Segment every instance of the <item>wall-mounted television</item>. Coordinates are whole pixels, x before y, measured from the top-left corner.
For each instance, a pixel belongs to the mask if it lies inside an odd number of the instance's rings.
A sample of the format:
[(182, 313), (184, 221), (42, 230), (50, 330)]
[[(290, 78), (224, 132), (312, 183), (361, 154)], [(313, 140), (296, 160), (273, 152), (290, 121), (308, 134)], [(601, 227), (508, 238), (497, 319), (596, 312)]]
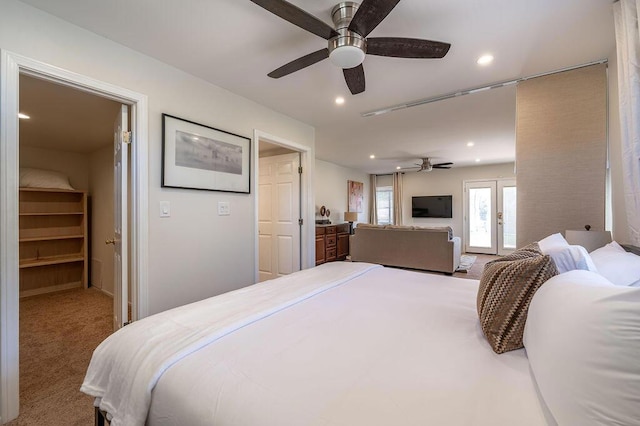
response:
[(417, 218), (452, 218), (452, 195), (442, 195), (440, 196), (416, 196), (412, 197), (412, 217)]

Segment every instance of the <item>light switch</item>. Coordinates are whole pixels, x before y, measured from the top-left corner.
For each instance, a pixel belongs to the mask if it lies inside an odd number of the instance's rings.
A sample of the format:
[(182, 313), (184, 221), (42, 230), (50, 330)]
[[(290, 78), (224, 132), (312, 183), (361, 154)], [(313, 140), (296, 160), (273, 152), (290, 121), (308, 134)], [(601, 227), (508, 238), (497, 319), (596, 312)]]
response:
[(170, 217), (170, 202), (168, 201), (161, 201), (160, 204), (160, 217)]
[(229, 202), (224, 202), (220, 201), (222, 202), (218, 202), (218, 215), (221, 216), (226, 216), (230, 215), (230, 206)]

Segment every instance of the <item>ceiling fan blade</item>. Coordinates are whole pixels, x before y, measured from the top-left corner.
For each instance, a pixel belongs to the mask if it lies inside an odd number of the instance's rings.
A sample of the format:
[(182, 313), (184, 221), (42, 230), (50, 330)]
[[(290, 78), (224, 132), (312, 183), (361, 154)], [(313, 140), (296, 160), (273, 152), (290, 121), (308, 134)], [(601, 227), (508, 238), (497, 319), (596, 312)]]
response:
[(361, 93), (365, 91), (365, 80), (364, 69), (361, 63), (359, 66), (349, 69), (343, 69), (343, 73), (348, 87), (352, 94), (355, 95)]
[(279, 78), (287, 75), (307, 67), (327, 58), (329, 57), (329, 52), (327, 48), (325, 48), (317, 51), (294, 60), (288, 63), (269, 73), (268, 76), (272, 78)]
[(262, 7), (268, 11), (297, 26), (303, 29), (319, 36), (327, 40), (339, 34), (329, 25), (303, 10), (292, 4), (284, 0), (250, 0), (254, 3)]
[(383, 37), (379, 38), (367, 38), (367, 54), (390, 57), (411, 58), (443, 58), (447, 53), (451, 45), (448, 43), (428, 40), (396, 37)]
[(400, 0), (364, 0), (359, 7), (354, 16), (347, 30), (358, 33), (363, 37), (365, 37), (387, 16)]
[(433, 165), (432, 168), (435, 169), (451, 169), (451, 167), (447, 166), (443, 166)]
[(433, 164), (433, 167), (448, 166), (453, 165), (453, 163), (451, 162), (444, 162), (446, 163), (441, 163)]

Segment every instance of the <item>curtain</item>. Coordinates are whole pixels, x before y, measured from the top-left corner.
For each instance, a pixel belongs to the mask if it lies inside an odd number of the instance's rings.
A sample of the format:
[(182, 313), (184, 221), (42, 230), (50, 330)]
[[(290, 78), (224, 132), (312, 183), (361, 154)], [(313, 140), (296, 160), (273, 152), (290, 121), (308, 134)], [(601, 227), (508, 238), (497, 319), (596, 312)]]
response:
[(402, 193), (403, 181), (403, 173), (399, 172), (395, 172), (393, 175), (393, 223), (396, 225), (403, 225), (402, 208), (402, 201), (403, 197)]
[(614, 4), (614, 13), (618, 66), (618, 78), (623, 166), (622, 167), (626, 213), (629, 229), (630, 244), (640, 245), (640, 68), (640, 33), (638, 27), (638, 15), (640, 0), (621, 0)]
[(377, 224), (377, 197), (376, 193), (377, 185), (377, 176), (373, 173), (370, 177), (370, 191), (369, 214), (369, 224)]

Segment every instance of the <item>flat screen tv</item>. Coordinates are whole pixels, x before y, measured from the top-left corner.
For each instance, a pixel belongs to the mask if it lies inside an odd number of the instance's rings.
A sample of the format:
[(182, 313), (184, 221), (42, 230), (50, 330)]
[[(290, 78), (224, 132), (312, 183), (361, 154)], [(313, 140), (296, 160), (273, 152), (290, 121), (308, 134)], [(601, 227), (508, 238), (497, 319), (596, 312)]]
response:
[(452, 195), (443, 195), (441, 196), (416, 196), (412, 197), (412, 217), (417, 218), (452, 218)]

